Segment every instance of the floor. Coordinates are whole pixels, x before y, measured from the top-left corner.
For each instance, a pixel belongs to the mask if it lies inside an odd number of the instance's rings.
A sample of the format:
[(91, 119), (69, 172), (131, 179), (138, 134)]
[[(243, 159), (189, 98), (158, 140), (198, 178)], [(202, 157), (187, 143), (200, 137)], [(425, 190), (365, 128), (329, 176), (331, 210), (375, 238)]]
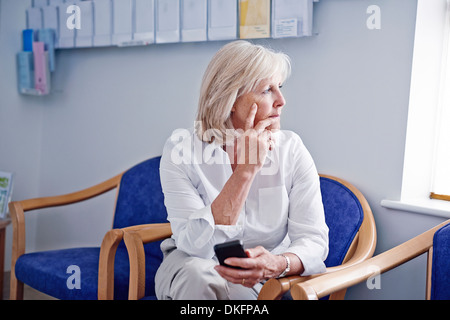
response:
[[(24, 300), (54, 300), (56, 299), (50, 296), (49, 296), (37, 291), (30, 287), (26, 285), (24, 287)], [(9, 295), (10, 289), (9, 291), (10, 279), (10, 272), (5, 272), (4, 277), (3, 299), (5, 300), (9, 300)]]

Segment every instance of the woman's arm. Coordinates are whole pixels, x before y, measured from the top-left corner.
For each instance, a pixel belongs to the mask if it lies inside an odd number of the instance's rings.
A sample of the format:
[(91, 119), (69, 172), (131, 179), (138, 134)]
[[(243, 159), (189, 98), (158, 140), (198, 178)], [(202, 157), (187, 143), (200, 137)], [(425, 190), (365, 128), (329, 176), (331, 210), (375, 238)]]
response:
[(234, 225), (237, 221), (242, 208), (244, 204), (255, 176), (263, 165), (269, 148), (269, 133), (265, 130), (276, 120), (272, 119), (267, 119), (259, 121), (255, 126), (253, 126), (258, 105), (254, 104), (250, 110), (245, 123), (245, 132), (236, 142), (234, 147), (227, 151), (234, 165), (233, 173), (222, 190), (212, 204), (211, 207), (214, 218), (215, 224), (220, 225)]

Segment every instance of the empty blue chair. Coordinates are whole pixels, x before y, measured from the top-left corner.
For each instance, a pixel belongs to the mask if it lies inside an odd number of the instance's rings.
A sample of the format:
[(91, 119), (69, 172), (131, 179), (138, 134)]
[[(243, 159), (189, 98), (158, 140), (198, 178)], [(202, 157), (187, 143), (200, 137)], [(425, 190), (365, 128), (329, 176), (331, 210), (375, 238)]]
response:
[(450, 300), (450, 219), (433, 228), (393, 248), (371, 258), (361, 263), (342, 270), (300, 283), (295, 284), (291, 290), (293, 298), (299, 300), (315, 300), (338, 291), (345, 289), (388, 271), (425, 253), (429, 254), (428, 258), (431, 263), (431, 268), (427, 268), (427, 282), (426, 299), (439, 300)]
[[(129, 260), (127, 250), (122, 240), (122, 229), (130, 226), (151, 223), (167, 223), (167, 215), (160, 183), (159, 170), (160, 157), (156, 157), (138, 164), (125, 172), (93, 187), (72, 194), (50, 197), (24, 200), (10, 203), (10, 210), (13, 223), (13, 245), (11, 279), (11, 299), (23, 299), (23, 285), (26, 284), (35, 289), (58, 299), (128, 299), (129, 272)], [(105, 235), (101, 247), (81, 248), (74, 248), (41, 252), (25, 253), (25, 224), (24, 215), (27, 211), (70, 204), (85, 200), (102, 194), (115, 188), (118, 188), (113, 225), (113, 229)], [(148, 259), (159, 265), (163, 260), (158, 241), (145, 246), (145, 251)], [(152, 272), (149, 268), (149, 279)]]
[(441, 228), (434, 234), (433, 241), (432, 266), (431, 274), (430, 299), (433, 300), (450, 300), (450, 224), (448, 224)]

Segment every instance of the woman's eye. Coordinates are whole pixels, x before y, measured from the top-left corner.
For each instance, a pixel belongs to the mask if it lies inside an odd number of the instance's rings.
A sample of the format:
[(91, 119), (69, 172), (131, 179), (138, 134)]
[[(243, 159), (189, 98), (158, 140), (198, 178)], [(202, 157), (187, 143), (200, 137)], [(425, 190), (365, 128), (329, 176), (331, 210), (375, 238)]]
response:
[[(273, 91), (273, 87), (271, 86), (270, 86), (262, 92), (264, 93), (262, 94), (268, 94), (272, 92)], [(279, 86), (278, 84), (278, 89), (280, 89), (284, 86), (281, 84)]]
[(263, 94), (267, 94), (271, 92), (272, 90), (272, 88), (271, 87), (267, 88), (267, 89), (263, 91)]

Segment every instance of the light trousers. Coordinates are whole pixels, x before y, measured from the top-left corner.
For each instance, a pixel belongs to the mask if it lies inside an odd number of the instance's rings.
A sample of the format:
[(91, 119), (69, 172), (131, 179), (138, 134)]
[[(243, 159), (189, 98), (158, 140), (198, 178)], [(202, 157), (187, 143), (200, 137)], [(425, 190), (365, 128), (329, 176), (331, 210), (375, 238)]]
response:
[(258, 284), (252, 288), (248, 288), (241, 285), (229, 282), (220, 276), (214, 268), (217, 263), (214, 259), (204, 259), (191, 256), (176, 248), (174, 240), (171, 238), (162, 241), (161, 248), (164, 255), (164, 259), (155, 276), (155, 289), (158, 300), (256, 300), (263, 284)]

